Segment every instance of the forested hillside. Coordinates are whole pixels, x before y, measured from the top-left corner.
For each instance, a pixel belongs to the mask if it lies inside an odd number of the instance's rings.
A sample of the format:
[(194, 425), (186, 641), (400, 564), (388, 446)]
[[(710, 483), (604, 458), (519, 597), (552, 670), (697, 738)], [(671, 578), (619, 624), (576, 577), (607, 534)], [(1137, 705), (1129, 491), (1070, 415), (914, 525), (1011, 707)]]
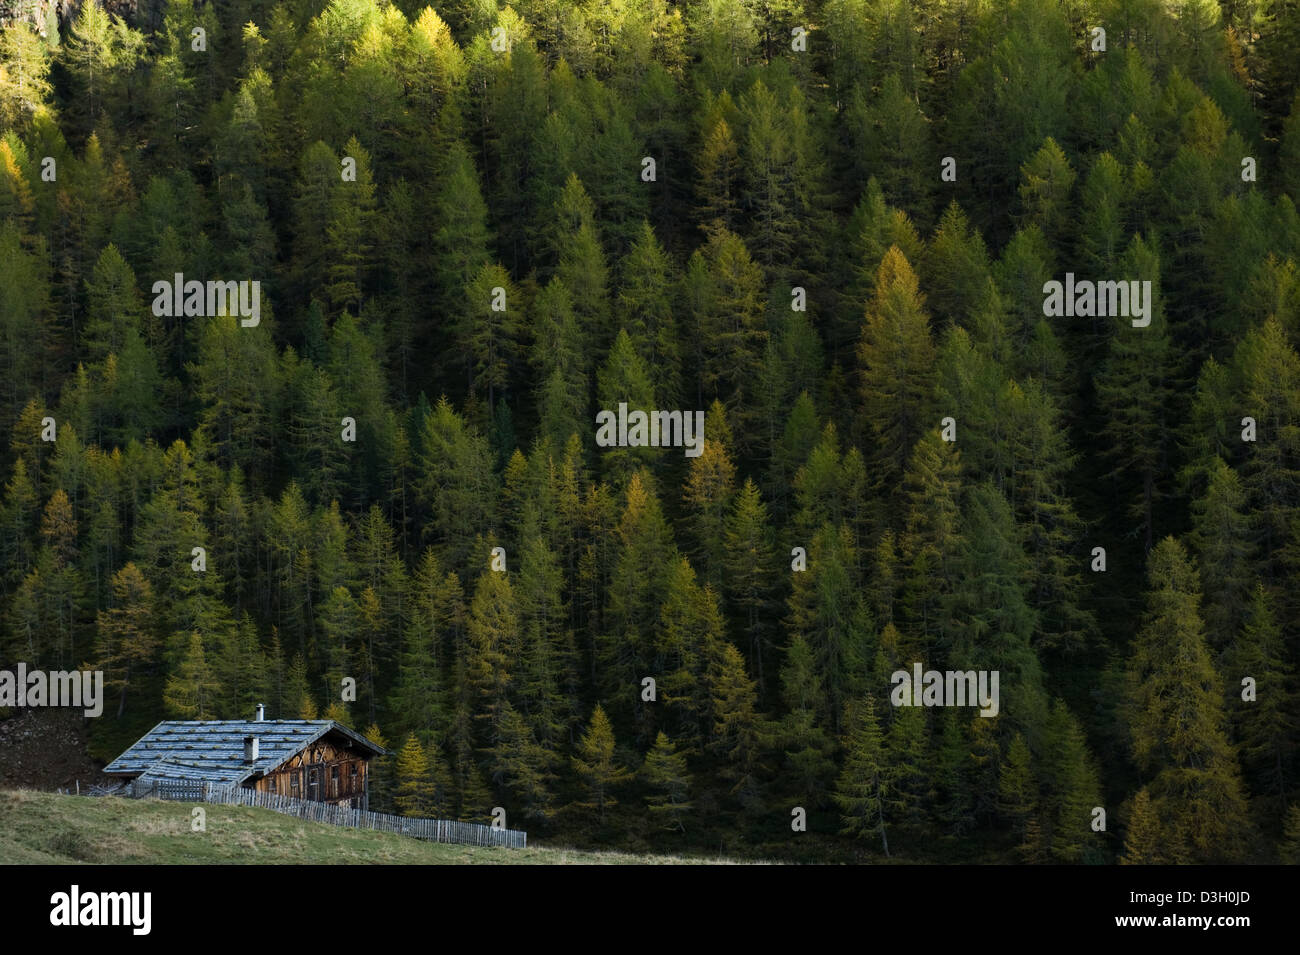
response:
[[(1300, 853), (1295, 750), (1300, 731), (1300, 458), (1300, 2), (1289, 0), (519, 0), (143, 1), (130, 7), (83, 0), (65, 23), (39, 3), (9, 3), (0, 57), (0, 665), (104, 670), (109, 700), (92, 726), (92, 753), (109, 759), (162, 718), (327, 717), (358, 727), (396, 752), (378, 768), (372, 808), (486, 821), (494, 806), (544, 842), (817, 859), (1058, 862), (1277, 861)], [(891, 673), (923, 668), (999, 671), (1000, 711), (891, 705)], [(598, 444), (598, 414), (620, 408), (704, 413), (703, 450)], [(1149, 283), (1148, 317), (1047, 313), (1045, 284), (1072, 281)], [(187, 281), (260, 282), (260, 313), (205, 314), (168, 290)]]

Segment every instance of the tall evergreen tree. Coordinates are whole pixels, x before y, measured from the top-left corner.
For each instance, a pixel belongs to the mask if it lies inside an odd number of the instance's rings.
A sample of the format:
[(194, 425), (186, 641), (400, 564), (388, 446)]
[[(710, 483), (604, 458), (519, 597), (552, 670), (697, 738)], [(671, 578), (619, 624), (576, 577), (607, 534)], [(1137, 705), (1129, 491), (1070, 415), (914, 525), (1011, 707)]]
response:
[(396, 789), (394, 798), (395, 806), (401, 815), (423, 817), (428, 815), (434, 799), (433, 782), (425, 751), (413, 734), (409, 734), (402, 748), (397, 754), (395, 768)]
[[(1195, 570), (1182, 544), (1168, 537), (1154, 549), (1149, 560), (1147, 610), (1128, 665), (1128, 704), (1131, 708), (1132, 751), (1135, 762), (1149, 783), (1151, 806), (1158, 823), (1164, 853), (1173, 861), (1229, 860), (1243, 857), (1250, 832), (1236, 755), (1226, 735), (1221, 684), (1206, 647), (1199, 606), (1201, 598)], [(1182, 705), (1172, 708), (1164, 701), (1179, 699)]]
[[(1287, 801), (1293, 784), (1297, 726), (1296, 695), (1292, 688), (1294, 669), (1287, 661), (1282, 634), (1273, 609), (1274, 602), (1262, 584), (1256, 584), (1245, 612), (1243, 625), (1236, 639), (1223, 655), (1222, 671), (1225, 677), (1227, 710), (1241, 748), (1241, 762), (1253, 792), (1266, 805), (1276, 811)], [(1246, 687), (1248, 679), (1254, 694), (1248, 694)]]
[(618, 763), (615, 753), (615, 740), (611, 724), (599, 703), (594, 710), (587, 730), (579, 741), (578, 754), (573, 760), (573, 765), (585, 788), (585, 798), (575, 805), (585, 809), (594, 809), (603, 823), (607, 810), (618, 804), (612, 792), (630, 778), (630, 772)]
[(690, 798), (691, 778), (684, 755), (677, 751), (670, 739), (661, 731), (657, 735), (654, 746), (647, 754), (640, 773), (646, 784), (652, 791), (645, 796), (647, 807), (652, 813), (666, 819), (669, 827), (685, 833), (684, 821), (693, 808)]
[(884, 804), (888, 792), (887, 773), (882, 736), (874, 710), (874, 701), (868, 697), (851, 703), (846, 721), (848, 728), (844, 745), (846, 753), (844, 765), (835, 790), (834, 801), (840, 809), (844, 834), (866, 839), (879, 834), (883, 850), (888, 857), (889, 851)]
[(881, 485), (888, 486), (901, 475), (901, 463), (924, 430), (934, 425), (929, 421), (933, 377), (934, 348), (918, 283), (909, 263), (897, 247), (891, 247), (881, 262), (877, 276), (875, 296), (868, 307), (858, 354), (862, 375), (862, 413), (878, 445), (873, 461)]
[(113, 576), (112, 588), (115, 607), (98, 612), (99, 652), (105, 674), (107, 688), (119, 690), (117, 719), (123, 716), (134, 668), (138, 679), (151, 665), (159, 641), (154, 626), (153, 592), (149, 583), (133, 563), (128, 563)]

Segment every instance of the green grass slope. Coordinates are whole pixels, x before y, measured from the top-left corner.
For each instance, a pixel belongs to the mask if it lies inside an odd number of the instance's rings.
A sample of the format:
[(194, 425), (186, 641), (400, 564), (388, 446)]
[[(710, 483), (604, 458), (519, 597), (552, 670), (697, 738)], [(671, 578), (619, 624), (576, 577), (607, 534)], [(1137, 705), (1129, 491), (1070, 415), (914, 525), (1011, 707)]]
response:
[(703, 864), (730, 860), (635, 855), (538, 848), (520, 850), (436, 844), (397, 835), (307, 822), (261, 808), (205, 805), (206, 832), (191, 831), (192, 803), (69, 796), (20, 790), (0, 792), (0, 864), (644, 864)]

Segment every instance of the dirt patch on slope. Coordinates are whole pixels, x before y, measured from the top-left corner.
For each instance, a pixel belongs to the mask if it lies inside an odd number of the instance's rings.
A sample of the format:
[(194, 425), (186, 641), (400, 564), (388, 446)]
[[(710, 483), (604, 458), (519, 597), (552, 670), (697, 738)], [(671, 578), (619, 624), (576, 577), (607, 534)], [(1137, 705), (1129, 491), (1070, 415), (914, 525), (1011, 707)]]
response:
[(76, 709), (52, 708), (11, 709), (12, 717), (0, 721), (0, 789), (75, 790), (79, 781), (82, 791), (92, 784), (107, 785), (114, 781), (100, 772), (100, 766), (87, 755), (88, 725), (82, 713)]

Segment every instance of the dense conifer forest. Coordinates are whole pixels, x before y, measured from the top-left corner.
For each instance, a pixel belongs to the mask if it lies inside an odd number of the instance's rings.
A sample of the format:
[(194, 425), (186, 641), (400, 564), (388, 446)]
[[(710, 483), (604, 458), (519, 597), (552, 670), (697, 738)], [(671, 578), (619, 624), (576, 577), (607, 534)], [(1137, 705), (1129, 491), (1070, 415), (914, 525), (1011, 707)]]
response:
[[(4, 1), (0, 51), (0, 665), (103, 670), (109, 699), (91, 728), (91, 754), (109, 760), (160, 719), (324, 717), (358, 728), (393, 751), (376, 769), (371, 808), (487, 822), (494, 807), (543, 843), (820, 861), (1271, 862), (1300, 856), (1300, 350), (1300, 2), (1279, 0), (452, 0), (148, 0)], [(921, 669), (998, 671), (999, 707), (898, 705), (893, 673)], [(701, 446), (599, 441), (599, 415), (621, 408), (703, 419)], [(1144, 294), (1145, 321), (1099, 307), (1048, 308), (1049, 282), (1118, 284)], [(244, 283), (217, 310), (186, 282)]]

